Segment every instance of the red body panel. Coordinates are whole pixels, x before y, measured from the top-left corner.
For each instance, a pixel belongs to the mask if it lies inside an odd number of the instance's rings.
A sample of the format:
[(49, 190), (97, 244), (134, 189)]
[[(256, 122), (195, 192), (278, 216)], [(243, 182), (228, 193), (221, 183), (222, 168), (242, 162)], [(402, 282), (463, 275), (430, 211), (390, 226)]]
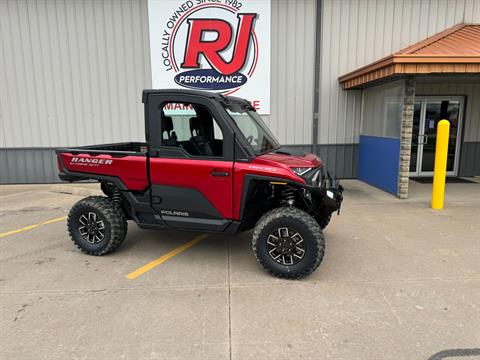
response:
[[(185, 159), (150, 158), (150, 175), (152, 184), (161, 185), (190, 188), (200, 191), (225, 219), (232, 219), (233, 215), (232, 189), (233, 167), (233, 162), (229, 161), (201, 160)], [(230, 176), (220, 177), (215, 177), (211, 175), (211, 171), (228, 172)]]
[[(150, 180), (152, 184), (190, 188), (200, 191), (225, 219), (240, 220), (240, 211), (245, 175), (250, 174), (271, 177), (304, 183), (303, 179), (292, 172), (291, 167), (317, 167), (321, 165), (321, 160), (313, 154), (307, 154), (302, 157), (276, 153), (269, 153), (257, 157), (250, 163), (239, 162), (207, 160), (155, 158), (150, 158)], [(87, 173), (118, 177), (129, 190), (143, 191), (149, 186), (149, 180), (147, 176), (147, 158), (143, 156), (135, 156), (113, 157), (107, 154), (94, 156), (87, 154), (60, 153), (59, 155), (66, 169), (70, 171)], [(228, 172), (230, 176), (222, 177), (211, 176), (212, 171)]]
[(301, 157), (300, 156), (288, 155), (280, 153), (268, 153), (257, 157), (253, 162), (257, 162), (257, 161), (275, 166), (279, 166), (284, 165), (288, 167), (316, 167), (321, 166), (322, 162), (320, 158), (313, 154), (308, 153)]
[(81, 154), (61, 153), (59, 155), (66, 169), (70, 171), (118, 177), (129, 190), (135, 190), (140, 191), (144, 190), (148, 187), (147, 168), (147, 160), (146, 156), (135, 156), (113, 157), (109, 155), (102, 155), (92, 156), (88, 154)]
[(279, 178), (302, 183), (306, 183), (303, 179), (295, 174), (291, 170), (292, 167), (317, 167), (321, 165), (321, 160), (316, 156), (312, 154), (307, 154), (303, 157), (289, 155), (276, 153), (269, 153), (257, 157), (251, 163), (243, 163), (239, 162), (235, 163), (234, 172), (235, 176), (234, 183), (234, 219), (240, 220), (240, 208), (243, 191), (244, 179), (245, 175), (253, 174), (263, 176)]

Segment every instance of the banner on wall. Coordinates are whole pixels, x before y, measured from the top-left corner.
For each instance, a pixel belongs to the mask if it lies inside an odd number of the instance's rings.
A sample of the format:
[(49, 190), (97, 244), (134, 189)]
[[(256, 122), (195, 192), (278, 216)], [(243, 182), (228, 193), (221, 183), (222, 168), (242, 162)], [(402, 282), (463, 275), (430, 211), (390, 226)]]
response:
[(153, 88), (180, 88), (212, 91), (226, 95), (232, 95), (248, 99), (260, 114), (270, 114), (270, 0), (148, 0), (152, 84)]

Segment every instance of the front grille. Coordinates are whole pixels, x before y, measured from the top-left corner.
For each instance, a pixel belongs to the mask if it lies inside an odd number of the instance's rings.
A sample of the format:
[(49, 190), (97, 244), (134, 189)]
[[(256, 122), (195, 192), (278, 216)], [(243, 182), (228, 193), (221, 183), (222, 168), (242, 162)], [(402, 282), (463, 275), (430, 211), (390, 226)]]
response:
[(323, 166), (321, 167), (315, 168), (310, 170), (307, 174), (305, 174), (304, 178), (307, 183), (312, 186), (317, 187), (321, 186), (324, 177), (323, 172)]
[(321, 165), (318, 169), (314, 170), (316, 171), (316, 175), (312, 178), (312, 182), (313, 186), (324, 188), (330, 188), (332, 184), (332, 180), (329, 174), (325, 165)]
[(327, 183), (328, 179), (328, 173), (326, 169), (326, 166), (322, 165), (320, 168), (321, 173), (321, 177), (319, 185), (319, 187), (326, 188)]

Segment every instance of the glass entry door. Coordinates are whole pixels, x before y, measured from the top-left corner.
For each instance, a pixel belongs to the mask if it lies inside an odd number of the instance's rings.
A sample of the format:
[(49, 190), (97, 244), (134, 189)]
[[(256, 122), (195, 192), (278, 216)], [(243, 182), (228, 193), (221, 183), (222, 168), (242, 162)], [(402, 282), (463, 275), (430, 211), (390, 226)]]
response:
[(461, 126), (463, 106), (463, 97), (416, 97), (414, 107), (410, 169), (410, 176), (433, 176), (436, 141), (437, 126), (439, 121), (445, 119), (450, 120), (450, 135), (447, 162), (447, 175), (456, 176), (458, 168), (458, 158), (460, 143)]

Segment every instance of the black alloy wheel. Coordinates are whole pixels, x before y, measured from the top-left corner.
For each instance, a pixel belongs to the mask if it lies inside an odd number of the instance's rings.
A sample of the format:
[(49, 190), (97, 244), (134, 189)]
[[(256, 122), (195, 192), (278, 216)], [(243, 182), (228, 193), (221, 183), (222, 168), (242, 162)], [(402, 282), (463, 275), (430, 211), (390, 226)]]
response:
[(95, 212), (88, 211), (80, 215), (78, 222), (78, 231), (85, 241), (91, 244), (95, 244), (99, 243), (103, 241), (105, 237), (105, 226), (104, 221), (100, 219)]
[(301, 261), (305, 255), (305, 247), (303, 239), (299, 233), (287, 227), (279, 227), (267, 237), (267, 245), (268, 253), (273, 260), (283, 265), (294, 265)]

